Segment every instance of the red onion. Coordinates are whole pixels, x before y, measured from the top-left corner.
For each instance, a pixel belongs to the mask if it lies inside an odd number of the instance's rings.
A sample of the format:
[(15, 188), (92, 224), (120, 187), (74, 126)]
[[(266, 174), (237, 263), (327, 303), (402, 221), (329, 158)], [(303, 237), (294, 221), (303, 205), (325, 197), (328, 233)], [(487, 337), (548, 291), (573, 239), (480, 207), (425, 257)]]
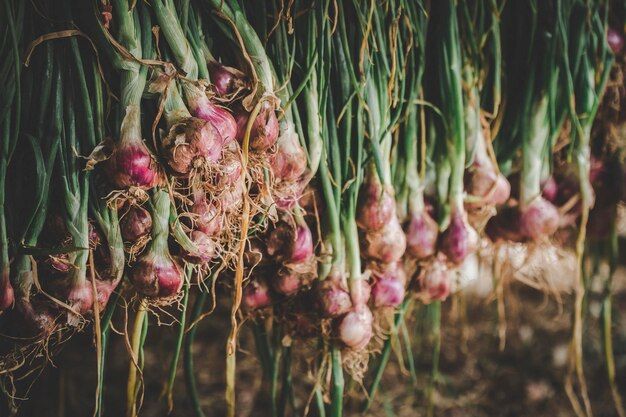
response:
[(156, 185), (158, 181), (158, 171), (157, 164), (141, 137), (140, 118), (138, 106), (127, 106), (126, 113), (121, 128), (121, 139), (116, 143), (111, 156), (107, 161), (107, 168), (112, 181), (116, 186), (122, 188), (137, 187), (143, 189), (149, 189)]
[(428, 300), (433, 301), (439, 300), (442, 301), (446, 299), (450, 293), (452, 284), (451, 279), (451, 273), (441, 259), (436, 259), (425, 271), (424, 275), (420, 279), (421, 289)]
[(195, 227), (199, 230), (210, 236), (216, 236), (220, 234), (223, 229), (223, 216), (215, 205), (207, 203), (206, 194), (202, 191), (197, 189), (194, 193), (194, 202), (191, 208), (191, 213), (195, 215)]
[(559, 213), (554, 205), (542, 197), (538, 197), (532, 201), (529, 205), (521, 209), (520, 222), (520, 230), (523, 235), (531, 239), (536, 240), (554, 234), (559, 226)]
[(457, 208), (451, 214), (450, 224), (441, 236), (441, 250), (447, 257), (450, 261), (456, 264), (461, 264), (466, 257), (477, 250), (478, 246), (478, 235), (474, 229), (469, 225), (466, 212), (461, 208)]
[(132, 205), (122, 217), (119, 222), (122, 237), (125, 242), (135, 242), (144, 237), (150, 234), (152, 227), (152, 218), (149, 212), (140, 206)]
[(373, 317), (371, 312), (367, 306), (363, 305), (349, 312), (342, 318), (338, 328), (339, 339), (348, 347), (355, 350), (360, 350), (366, 347), (372, 336), (372, 331)]
[(202, 90), (187, 83), (185, 86), (185, 91), (190, 112), (195, 117), (208, 121), (217, 131), (222, 140), (222, 145), (225, 146), (235, 139), (237, 134), (237, 124), (234, 118), (227, 109), (212, 102)]
[(383, 190), (382, 186), (375, 176), (370, 174), (370, 178), (364, 186), (361, 192), (357, 222), (359, 226), (366, 231), (377, 231), (381, 229), (392, 221), (396, 214), (395, 201), (391, 192)]
[(313, 255), (313, 248), (312, 235), (308, 225), (303, 221), (299, 221), (295, 228), (284, 222), (280, 222), (270, 233), (267, 242), (267, 254), (288, 263), (302, 263), (310, 259)]
[(218, 62), (213, 61), (208, 64), (210, 79), (216, 93), (221, 96), (229, 96), (246, 87), (245, 74), (234, 68), (222, 64)]
[[(250, 134), (249, 143), (250, 149), (259, 152), (264, 152), (271, 148), (276, 142), (278, 138), (280, 129), (278, 119), (272, 106), (268, 102), (264, 103), (252, 125)], [(248, 121), (250, 114), (242, 110), (236, 114), (237, 135), (237, 141), (242, 142), (245, 136)]]
[(295, 131), (292, 123), (287, 123), (282, 134), (278, 139), (276, 152), (270, 158), (271, 168), (275, 178), (282, 181), (291, 182), (295, 181), (303, 175), (307, 166), (307, 158), (304, 150), (298, 140), (298, 136)]
[(410, 219), (405, 226), (405, 230), (407, 245), (407, 249), (410, 255), (419, 260), (427, 258), (435, 254), (436, 250), (437, 239), (439, 231), (438, 225), (426, 210), (410, 212)]
[(365, 240), (366, 249), (365, 254), (368, 258), (377, 260), (383, 263), (392, 263), (402, 258), (406, 249), (406, 237), (401, 227), (397, 218), (393, 217), (383, 228), (377, 231), (366, 233)]
[(547, 200), (553, 203), (556, 201), (558, 195), (559, 189), (558, 185), (556, 181), (553, 176), (551, 176), (543, 182), (542, 187), (542, 196)]
[(67, 296), (67, 301), (69, 305), (81, 315), (89, 313), (93, 311), (94, 296), (92, 284), (90, 281), (85, 280), (80, 284), (73, 288), (71, 288)]
[(282, 268), (278, 273), (275, 279), (272, 281), (272, 285), (275, 291), (282, 295), (289, 296), (296, 294), (303, 286), (303, 281), (301, 276), (297, 273), (286, 268)]
[(491, 165), (487, 166), (481, 165), (479, 166), (475, 165), (474, 169), (468, 177), (469, 181), (467, 188), (470, 195), (481, 198), (481, 202), (475, 202), (467, 203), (468, 207), (479, 208), (485, 204), (502, 205), (508, 200), (511, 193), (511, 187), (509, 182), (503, 175), (496, 172)]
[(238, 153), (230, 151), (225, 153), (223, 158), (219, 165), (219, 172), (217, 176), (217, 181), (216, 185), (220, 188), (236, 185), (242, 177), (242, 170), (241, 159)]
[(624, 38), (622, 33), (612, 28), (608, 28), (607, 33), (607, 42), (613, 53), (617, 55), (621, 53), (624, 47)]
[(151, 250), (146, 254), (139, 258), (129, 271), (129, 278), (139, 292), (144, 295), (150, 297), (168, 298), (175, 295), (181, 290), (184, 279), (180, 268), (176, 262), (168, 255), (158, 253), (158, 251)]
[(249, 310), (253, 310), (263, 308), (268, 306), (272, 303), (270, 291), (264, 281), (254, 280), (249, 282), (243, 291), (242, 305)]
[(4, 272), (2, 277), (0, 280), (0, 312), (9, 309), (14, 304), (15, 300), (15, 296), (13, 288), (11, 284), (8, 276), (8, 272)]
[(199, 118), (192, 117), (184, 120), (183, 122), (174, 124), (170, 129), (169, 133), (163, 140), (163, 145), (164, 151), (168, 164), (176, 173), (184, 175), (188, 174), (195, 168), (199, 168), (208, 164), (214, 164), (219, 161), (222, 155), (223, 143), (222, 137), (214, 125), (206, 121)]
[(317, 282), (316, 292), (317, 304), (323, 316), (328, 317), (338, 317), (348, 312), (352, 306), (352, 301), (345, 282), (345, 278), (337, 270), (333, 270), (325, 280)]
[(212, 260), (216, 253), (216, 247), (215, 243), (207, 234), (200, 230), (193, 230), (191, 233), (190, 239), (197, 249), (197, 252), (191, 253), (186, 253), (182, 256), (189, 262), (202, 265), (206, 264)]
[(383, 271), (374, 274), (376, 279), (372, 289), (372, 296), (373, 302), (376, 307), (395, 307), (399, 305), (404, 298), (405, 294), (406, 274), (400, 261), (392, 264), (386, 265)]

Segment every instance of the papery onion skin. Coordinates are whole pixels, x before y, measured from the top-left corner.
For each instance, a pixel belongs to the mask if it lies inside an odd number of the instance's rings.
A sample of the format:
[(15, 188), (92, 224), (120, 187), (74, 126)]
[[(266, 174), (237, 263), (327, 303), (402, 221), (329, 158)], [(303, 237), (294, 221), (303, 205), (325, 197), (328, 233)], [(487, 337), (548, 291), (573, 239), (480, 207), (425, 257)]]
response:
[(185, 260), (191, 263), (202, 265), (209, 263), (216, 255), (216, 245), (212, 238), (201, 230), (193, 230), (191, 233), (190, 238), (197, 250), (197, 252), (191, 253), (184, 253), (183, 256)]
[(150, 234), (152, 227), (152, 218), (149, 212), (140, 206), (132, 205), (119, 221), (121, 234), (125, 242), (134, 242)]
[(178, 174), (184, 175), (188, 174), (195, 168), (209, 164), (215, 164), (222, 158), (223, 143), (223, 139), (216, 127), (210, 123), (199, 118), (192, 117), (186, 119), (182, 122), (172, 126), (168, 135), (164, 138), (163, 143), (164, 153), (170, 167)]
[(365, 187), (360, 198), (359, 209), (357, 221), (359, 227), (367, 231), (377, 231), (382, 229), (386, 225), (395, 217), (396, 211), (394, 198), (390, 192), (383, 191), (380, 185), (374, 182), (369, 182)]
[(366, 233), (365, 240), (366, 247), (365, 256), (383, 263), (391, 263), (400, 260), (406, 251), (406, 237), (396, 217), (386, 224), (383, 228), (375, 232)]
[[(254, 151), (259, 152), (265, 152), (274, 146), (278, 139), (280, 131), (279, 121), (273, 108), (269, 103), (264, 103), (261, 108), (251, 127), (249, 142), (249, 148)], [(244, 110), (241, 110), (235, 115), (237, 130), (236, 138), (241, 144), (244, 139), (250, 114)]]
[(276, 292), (285, 296), (291, 296), (297, 293), (303, 286), (303, 282), (301, 276), (295, 272), (285, 268), (280, 270), (275, 278), (272, 282), (272, 286)]
[(424, 274), (420, 279), (421, 291), (429, 301), (444, 301), (450, 294), (452, 286), (450, 272), (441, 260), (436, 260), (425, 270)]
[(211, 82), (217, 94), (224, 97), (231, 95), (241, 88), (245, 88), (246, 83), (243, 77), (244, 74), (233, 68), (224, 65), (218, 62), (213, 61), (208, 64)]

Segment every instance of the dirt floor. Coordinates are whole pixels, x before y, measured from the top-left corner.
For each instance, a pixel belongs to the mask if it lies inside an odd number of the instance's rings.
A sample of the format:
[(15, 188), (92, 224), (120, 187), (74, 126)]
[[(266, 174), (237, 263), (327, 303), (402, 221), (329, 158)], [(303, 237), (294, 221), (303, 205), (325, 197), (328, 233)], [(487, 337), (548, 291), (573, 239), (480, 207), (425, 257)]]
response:
[[(503, 416), (574, 416), (564, 389), (570, 336), (572, 295), (564, 295), (560, 303), (538, 291), (519, 285), (510, 285), (505, 290), (506, 321), (498, 320), (497, 300), (460, 294), (443, 305), (439, 374), (432, 384), (433, 340), (428, 308), (423, 306), (413, 309), (407, 327), (411, 336), (417, 378), (412, 378), (407, 370), (407, 358), (394, 354), (382, 380), (381, 387), (367, 416)], [(91, 416), (94, 394), (95, 364), (90, 335), (85, 332), (74, 336), (51, 365), (39, 376), (21, 405), (18, 416), (59, 416), (74, 417)], [(224, 416), (225, 339), (228, 332), (227, 320), (216, 320), (226, 313), (224, 306), (202, 323), (197, 336), (195, 369), (202, 406), (206, 417)], [(601, 341), (601, 292), (592, 290), (585, 306), (585, 373), (595, 416), (616, 416), (608, 385)], [(167, 406), (162, 394), (169, 364), (174, 332), (173, 328), (148, 335), (144, 378), (147, 383), (140, 416), (158, 417), (167, 415)], [(251, 330), (241, 332), (237, 382), (238, 416), (262, 417), (268, 414), (268, 408), (259, 395), (262, 371), (255, 355)], [(123, 417), (128, 355), (121, 336), (112, 340), (106, 379), (106, 416)], [(614, 342), (618, 383), (622, 395), (626, 396), (626, 292), (623, 273), (614, 300)], [(289, 408), (285, 415), (301, 415), (314, 378), (307, 371), (307, 362), (294, 357), (293, 372), (296, 412)], [(179, 369), (171, 417), (194, 416), (187, 398), (183, 372)], [(359, 384), (350, 384), (346, 416), (361, 415), (365, 394)], [(506, 342), (503, 347), (500, 337), (506, 324)], [(366, 377), (364, 385), (368, 387), (372, 378)], [(377, 362), (373, 358), (369, 367), (374, 368)], [(313, 406), (310, 416), (317, 415)]]

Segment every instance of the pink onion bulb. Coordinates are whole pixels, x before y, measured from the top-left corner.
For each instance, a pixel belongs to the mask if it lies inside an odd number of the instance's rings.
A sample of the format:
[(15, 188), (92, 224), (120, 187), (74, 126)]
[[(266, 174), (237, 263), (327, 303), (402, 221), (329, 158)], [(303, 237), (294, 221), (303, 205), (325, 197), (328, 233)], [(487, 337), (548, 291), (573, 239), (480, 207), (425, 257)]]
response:
[(136, 106), (128, 106), (126, 110), (126, 114), (122, 123), (120, 140), (116, 142), (111, 156), (107, 161), (107, 170), (114, 185), (121, 188), (137, 187), (146, 190), (155, 186), (158, 182), (158, 166), (153, 156), (145, 144), (141, 137), (140, 119), (139, 108)]
[(490, 164), (489, 166), (481, 165), (475, 165), (473, 170), (469, 176), (469, 183), (467, 188), (470, 195), (475, 197), (479, 197), (482, 201), (476, 203), (472, 202), (468, 203), (468, 207), (479, 208), (485, 204), (494, 205), (499, 205), (503, 204), (509, 199), (511, 192), (511, 187), (509, 182), (503, 175), (496, 172)]
[(197, 87), (188, 84), (184, 84), (186, 97), (190, 112), (193, 116), (209, 122), (217, 131), (222, 140), (222, 145), (226, 146), (236, 138), (237, 132), (237, 124), (234, 118), (227, 108), (222, 107), (211, 101), (203, 91)]
[(252, 280), (246, 286), (243, 291), (242, 305), (248, 310), (254, 310), (263, 308), (272, 304), (271, 295), (268, 286), (264, 281), (258, 280)]
[(305, 151), (299, 142), (297, 134), (292, 123), (287, 123), (283, 131), (277, 142), (277, 148), (275, 153), (271, 155), (270, 160), (271, 168), (275, 178), (281, 181), (290, 182), (295, 181), (303, 175), (307, 166), (307, 159)]
[(412, 211), (409, 220), (406, 224), (404, 229), (406, 234), (407, 248), (409, 254), (419, 261), (434, 255), (436, 253), (439, 228), (437, 222), (430, 216), (426, 210)]
[(15, 301), (15, 297), (14, 290), (11, 284), (9, 279), (8, 272), (2, 274), (3, 275), (0, 281), (0, 311), (6, 310), (12, 307)]
[(361, 191), (358, 216), (357, 219), (358, 226), (366, 231), (378, 231), (390, 223), (395, 216), (396, 212), (395, 201), (391, 192), (383, 189), (381, 183), (376, 179), (372, 180), (372, 175)]
[(360, 350), (366, 347), (372, 337), (373, 331), (372, 332), (373, 317), (371, 312), (367, 306), (363, 305), (356, 308), (348, 313), (342, 318), (338, 328), (338, 335), (340, 340), (348, 347), (355, 350)]
[(181, 290), (184, 280), (183, 275), (179, 266), (169, 255), (161, 254), (151, 250), (145, 255), (140, 257), (137, 261), (131, 268), (129, 272), (129, 278), (137, 290), (142, 294), (149, 297), (167, 298), (175, 295)]
[(285, 296), (291, 296), (297, 293), (303, 286), (303, 281), (301, 276), (297, 273), (286, 268), (280, 270), (275, 278), (272, 282), (273, 287), (276, 292)]
[(171, 126), (169, 133), (163, 140), (164, 153), (169, 165), (177, 174), (186, 175), (190, 173), (194, 168), (199, 168), (208, 164), (214, 164), (218, 162), (222, 156), (223, 140), (217, 129), (211, 123), (199, 118), (192, 117)]
[(211, 261), (216, 256), (216, 244), (207, 234), (200, 230), (192, 230), (190, 238), (197, 250), (196, 252), (183, 254), (184, 259), (191, 263), (202, 265), (204, 265)]
[(311, 232), (307, 224), (302, 221), (297, 224), (295, 228), (284, 222), (279, 223), (270, 233), (267, 243), (267, 251), (268, 255), (274, 257), (287, 263), (302, 263), (308, 261), (313, 255), (313, 241)]
[(382, 229), (374, 232), (367, 233), (365, 237), (366, 250), (365, 254), (367, 258), (374, 259), (384, 263), (391, 263), (397, 261), (402, 258), (406, 249), (406, 237), (397, 218), (393, 217)]
[(624, 48), (624, 39), (623, 34), (616, 30), (612, 28), (608, 28), (607, 33), (607, 42), (613, 53), (616, 55), (620, 54)]
[[(280, 129), (278, 119), (273, 106), (266, 102), (262, 106), (257, 116), (252, 125), (249, 140), (249, 148), (257, 152), (264, 152), (270, 149), (276, 142), (278, 138)], [(237, 132), (236, 137), (239, 142), (243, 142), (250, 114), (244, 110), (240, 110), (236, 115), (236, 120)]]
[(131, 205), (119, 221), (121, 234), (125, 242), (135, 242), (151, 233), (152, 227), (152, 218), (149, 212), (145, 209), (136, 205)]
[(405, 296), (406, 274), (400, 261), (392, 264), (386, 265), (383, 271), (374, 274), (376, 278), (375, 282), (372, 288), (372, 296), (373, 302), (376, 307), (397, 307), (403, 300)]
[(455, 264), (461, 264), (466, 257), (477, 250), (479, 241), (478, 234), (470, 225), (467, 219), (467, 215), (463, 209), (458, 208), (451, 213), (450, 223), (442, 235), (440, 244), (442, 253), (446, 255), (449, 260)]
[(549, 236), (555, 233), (559, 225), (559, 213), (554, 205), (542, 197), (538, 197), (525, 207), (521, 208), (520, 221), (520, 231), (525, 237), (536, 240)]
[(452, 286), (451, 271), (449, 271), (444, 262), (437, 258), (425, 271), (424, 275), (420, 279), (421, 290), (428, 300), (433, 301), (443, 301), (449, 296)]
[(317, 281), (316, 292), (317, 305), (323, 316), (335, 318), (347, 313), (352, 308), (352, 301), (345, 282), (345, 278), (337, 269), (333, 269), (327, 278), (322, 281)]
[(224, 97), (229, 96), (246, 87), (245, 74), (238, 70), (215, 61), (213, 61), (208, 64), (210, 79), (216, 93), (219, 95)]

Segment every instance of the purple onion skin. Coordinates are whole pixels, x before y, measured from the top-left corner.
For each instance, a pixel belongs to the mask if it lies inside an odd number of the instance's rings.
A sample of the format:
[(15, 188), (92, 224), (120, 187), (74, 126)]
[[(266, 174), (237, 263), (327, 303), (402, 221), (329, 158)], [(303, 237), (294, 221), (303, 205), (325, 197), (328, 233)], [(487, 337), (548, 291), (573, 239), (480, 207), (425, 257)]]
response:
[(304, 223), (297, 225), (295, 233), (295, 240), (291, 249), (291, 253), (288, 261), (291, 263), (301, 263), (309, 260), (313, 255), (313, 240), (311, 231), (307, 225)]
[(81, 285), (71, 289), (67, 296), (68, 304), (74, 308), (81, 315), (89, 313), (93, 311), (94, 301), (94, 295), (93, 290), (92, 283), (88, 281), (84, 281)]
[[(278, 139), (280, 131), (279, 121), (273, 108), (268, 105), (264, 105), (254, 121), (251, 128), (249, 140), (249, 148), (257, 152), (265, 152), (274, 146)], [(241, 108), (235, 115), (237, 130), (236, 138), (241, 144), (244, 139), (250, 114)]]
[(256, 310), (270, 306), (272, 301), (269, 289), (264, 281), (253, 280), (244, 289), (242, 303), (247, 310)]
[(8, 272), (4, 272), (0, 282), (0, 311), (5, 311), (12, 307), (15, 301), (15, 297), (14, 290), (11, 284), (8, 276)]
[(276, 292), (285, 296), (291, 296), (295, 294), (303, 287), (303, 283), (301, 277), (296, 273), (286, 269), (279, 271), (275, 279), (272, 283), (273, 287)]
[(373, 302), (376, 307), (397, 307), (403, 301), (405, 294), (405, 288), (404, 283), (398, 280), (390, 278), (384, 278), (384, 279), (377, 280), (372, 289), (372, 296)]
[(236, 70), (217, 62), (211, 62), (208, 66), (211, 82), (216, 93), (221, 96), (228, 96), (236, 92), (238, 88), (245, 85), (245, 81), (237, 74)]
[(133, 205), (128, 210), (124, 216), (120, 220), (120, 228), (122, 237), (125, 242), (134, 242), (148, 235), (152, 229), (152, 218), (149, 212), (145, 209), (139, 206)]
[(371, 259), (384, 263), (391, 263), (397, 261), (402, 258), (406, 249), (406, 237), (395, 215), (383, 228), (375, 232), (366, 234), (366, 256)]
[(335, 318), (347, 313), (351, 309), (352, 305), (351, 297), (347, 290), (343, 288), (337, 283), (328, 278), (320, 283), (316, 289), (317, 303), (320, 310), (323, 316), (328, 317)]
[(158, 181), (158, 173), (156, 164), (146, 146), (142, 142), (139, 144), (123, 144), (118, 145), (108, 162), (108, 170), (113, 183), (118, 187), (124, 188), (135, 187), (143, 189), (149, 189), (156, 185)]
[(138, 259), (131, 269), (129, 275), (131, 281), (139, 292), (144, 295), (150, 297), (167, 298), (175, 295), (181, 290), (183, 283), (183, 276), (180, 268), (176, 262), (168, 256), (156, 256), (149, 254)]
[(429, 301), (443, 301), (450, 295), (451, 289), (451, 279), (449, 270), (446, 267), (442, 260), (437, 259), (434, 263), (427, 268), (424, 274), (420, 279), (421, 292), (424, 294)]
[(386, 191), (382, 191), (381, 185), (372, 181), (365, 185), (359, 206), (359, 211), (357, 220), (358, 226), (367, 231), (376, 231), (380, 230), (394, 218), (396, 213), (395, 203), (394, 199), (390, 193)]
[(411, 213), (411, 217), (405, 226), (405, 232), (407, 244), (407, 252), (416, 259), (421, 260), (432, 256), (436, 253), (439, 228), (435, 220), (424, 210), (417, 213)]
[(555, 203), (557, 199), (559, 192), (559, 188), (555, 178), (551, 176), (543, 182), (542, 187), (542, 194), (543, 198), (544, 198), (550, 202)]
[(464, 211), (458, 210), (452, 213), (450, 223), (448, 227), (441, 236), (440, 247), (441, 251), (445, 254), (448, 259), (455, 264), (461, 264), (467, 256), (476, 251), (478, 246), (478, 236), (475, 230), (468, 224)]
[(193, 116), (208, 121), (217, 131), (223, 140), (222, 145), (225, 146), (235, 139), (237, 134), (237, 123), (234, 117), (228, 110), (213, 103), (204, 95), (200, 95), (196, 103), (193, 103), (191, 110)]
[(339, 339), (349, 348), (356, 350), (361, 350), (367, 346), (372, 336), (372, 331), (373, 317), (371, 312), (367, 306), (361, 306), (349, 312), (342, 318), (338, 328)]
[(624, 48), (624, 43), (625, 43), (623, 34), (613, 28), (609, 28), (607, 32), (607, 42), (613, 53), (617, 55), (621, 54)]
[(191, 232), (190, 239), (198, 249), (197, 253), (185, 253), (183, 256), (188, 262), (200, 265), (204, 265), (210, 262), (215, 255), (216, 251), (215, 243), (207, 234), (200, 230), (195, 230)]
[(520, 231), (523, 236), (533, 240), (538, 240), (554, 234), (558, 228), (559, 224), (559, 213), (555, 206), (544, 198), (540, 197), (533, 201), (526, 207), (522, 209), (520, 217)]

